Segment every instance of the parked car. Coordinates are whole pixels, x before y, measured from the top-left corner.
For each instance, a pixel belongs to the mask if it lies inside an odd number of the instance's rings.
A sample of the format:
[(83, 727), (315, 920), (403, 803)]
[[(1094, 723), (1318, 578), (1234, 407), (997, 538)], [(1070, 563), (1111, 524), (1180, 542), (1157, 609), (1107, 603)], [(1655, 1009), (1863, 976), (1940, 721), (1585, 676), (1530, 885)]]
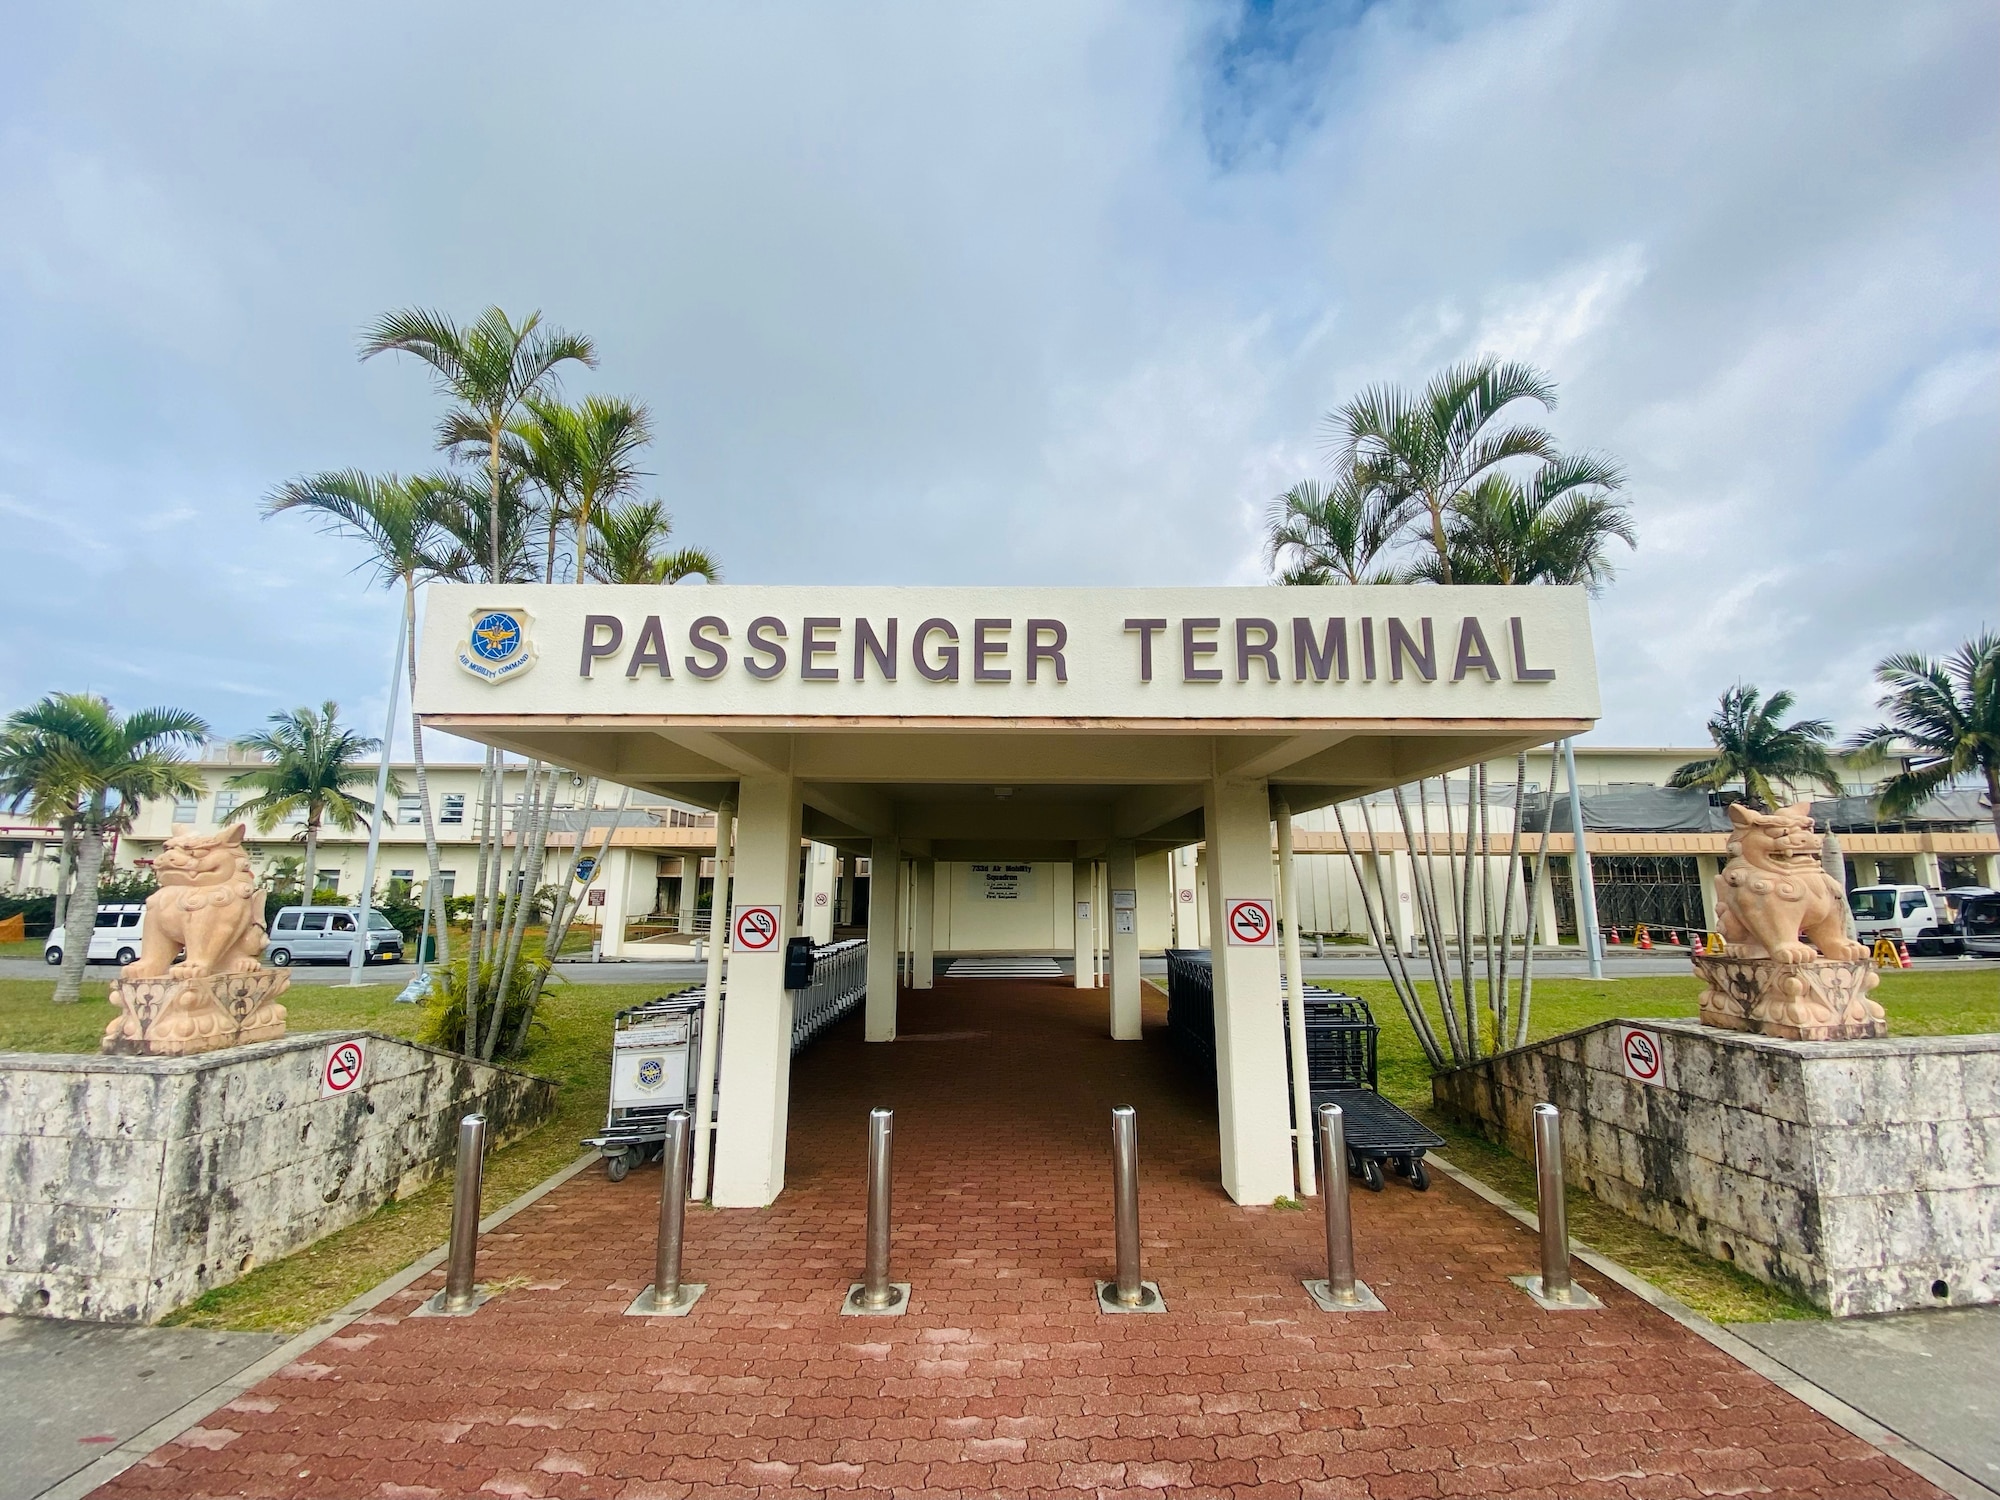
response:
[[(297, 963), (332, 962), (351, 963), (355, 939), (357, 910), (349, 907), (294, 907), (283, 907), (274, 918), (268, 934), (265, 954), (267, 963), (280, 968)], [(380, 911), (371, 911), (365, 962), (401, 962), (403, 955), (403, 936)]]
[[(107, 904), (99, 906), (87, 953), (87, 962), (115, 962), (122, 965), (136, 961), (140, 953), (145, 909), (143, 904)], [(59, 925), (52, 930), (45, 941), (44, 954), (45, 962), (53, 967), (62, 964), (65, 929)]]
[(1967, 947), (1972, 953), (1986, 957), (2000, 957), (2000, 893), (1986, 892), (1964, 897), (1960, 904), (1960, 917)]
[(1959, 921), (1957, 903), (1944, 893), (1913, 885), (1879, 885), (1853, 889), (1847, 894), (1860, 942), (1871, 944), (1882, 938), (1909, 945), (1913, 953), (1926, 955), (1959, 954), (1968, 951)]

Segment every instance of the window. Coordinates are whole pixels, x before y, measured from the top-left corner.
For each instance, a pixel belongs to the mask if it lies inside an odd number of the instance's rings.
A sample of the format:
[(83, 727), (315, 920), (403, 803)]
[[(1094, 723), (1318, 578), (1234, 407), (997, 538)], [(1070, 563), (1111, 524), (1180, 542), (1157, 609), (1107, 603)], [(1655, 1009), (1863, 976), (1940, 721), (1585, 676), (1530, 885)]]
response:
[(336, 932), (355, 932), (355, 923), (353, 915), (343, 912), (332, 913), (330, 924), (330, 930)]
[(94, 926), (98, 929), (114, 929), (118, 926), (119, 914), (114, 911), (101, 911), (96, 914)]
[(338, 869), (321, 869), (317, 874), (315, 890), (322, 889), (338, 893), (341, 873)]
[(454, 825), (463, 825), (466, 799), (464, 794), (446, 794), (441, 798), (439, 817), (438, 821), (443, 824)]
[(239, 793), (233, 790), (222, 790), (217, 793), (213, 805), (213, 821), (218, 825), (223, 825), (229, 822), (240, 797)]
[(117, 925), (122, 929), (136, 929), (140, 924), (142, 912), (137, 911), (129, 911), (121, 914)]
[(301, 926), (304, 931), (315, 932), (321, 932), (326, 931), (329, 913), (323, 912), (314, 912), (310, 911), (302, 914)]
[(455, 888), (455, 870), (440, 870), (438, 878), (439, 894), (442, 898), (448, 899), (453, 896)]
[(396, 821), (399, 825), (419, 825), (423, 820), (423, 801), (421, 795), (405, 795), (398, 798)]
[(1885, 889), (1865, 889), (1849, 892), (1849, 904), (1854, 916), (1859, 920), (1891, 920), (1895, 914), (1895, 892)]
[(176, 824), (194, 824), (198, 816), (198, 797), (177, 797), (174, 803), (172, 820)]
[(1901, 901), (1901, 915), (1906, 917), (1928, 906), (1928, 897), (1922, 892), (1910, 892), (1903, 895)]
[(409, 898), (413, 881), (413, 869), (392, 869), (389, 873), (389, 894), (391, 898), (405, 900)]
[(295, 911), (288, 911), (280, 914), (277, 920), (275, 931), (290, 932), (298, 930), (300, 923), (300, 914)]

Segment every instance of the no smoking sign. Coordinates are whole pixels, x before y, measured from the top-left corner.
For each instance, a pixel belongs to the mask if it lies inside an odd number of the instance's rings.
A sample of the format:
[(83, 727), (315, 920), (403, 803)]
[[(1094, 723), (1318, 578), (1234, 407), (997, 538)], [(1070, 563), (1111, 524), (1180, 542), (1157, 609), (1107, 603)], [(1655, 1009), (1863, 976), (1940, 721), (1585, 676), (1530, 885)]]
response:
[(1619, 1028), (1618, 1037), (1621, 1059), (1626, 1076), (1642, 1083), (1659, 1084), (1663, 1081), (1664, 1051), (1659, 1034), (1643, 1028), (1624, 1026)]
[(1228, 944), (1236, 946), (1272, 946), (1275, 940), (1275, 925), (1272, 901), (1260, 898), (1229, 899), (1225, 904), (1225, 922)]
[(732, 945), (738, 952), (759, 953), (771, 951), (776, 948), (781, 927), (781, 912), (778, 906), (746, 906), (736, 910), (732, 926)]
[(344, 1095), (354, 1090), (365, 1074), (366, 1060), (365, 1042), (358, 1039), (337, 1042), (327, 1052), (321, 1069), (322, 1098)]

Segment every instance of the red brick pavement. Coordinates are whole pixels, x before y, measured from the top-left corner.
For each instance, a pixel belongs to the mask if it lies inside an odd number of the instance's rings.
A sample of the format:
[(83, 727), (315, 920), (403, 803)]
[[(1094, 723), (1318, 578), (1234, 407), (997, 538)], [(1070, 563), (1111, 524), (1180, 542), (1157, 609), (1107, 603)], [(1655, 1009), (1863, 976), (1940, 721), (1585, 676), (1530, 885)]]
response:
[[(796, 1066), (787, 1191), (772, 1209), (691, 1214), (687, 1273), (710, 1290), (686, 1320), (626, 1319), (621, 1312), (649, 1279), (658, 1176), (580, 1176), (485, 1240), (481, 1276), (521, 1283), (464, 1321), (405, 1318), (438, 1277), (393, 1300), (99, 1491), (100, 1496), (748, 1496), (811, 1491), (909, 1496), (1126, 1494), (1408, 1496), (1936, 1496), (1936, 1489), (1628, 1294), (1585, 1273), (1603, 1312), (1544, 1314), (1505, 1278), (1535, 1265), (1533, 1235), (1452, 1184), (1354, 1195), (1358, 1262), (1390, 1315), (1321, 1315), (1299, 1287), (1323, 1254), (1317, 1214), (1234, 1207), (1219, 1191), (1213, 1091), (1170, 1052), (1155, 1004), (1141, 1045), (1107, 1040), (1104, 996), (1042, 981), (947, 981), (904, 1001), (902, 1043), (868, 1048), (850, 1021)], [(1111, 1267), (1107, 1108), (1124, 1101), (1139, 1109), (1147, 1267), (1171, 1308), (1165, 1316), (1101, 1316), (1091, 1283)], [(895, 1276), (915, 1283), (911, 1314), (899, 1319), (843, 1319), (835, 1309), (859, 1269), (866, 1108), (897, 1108)]]

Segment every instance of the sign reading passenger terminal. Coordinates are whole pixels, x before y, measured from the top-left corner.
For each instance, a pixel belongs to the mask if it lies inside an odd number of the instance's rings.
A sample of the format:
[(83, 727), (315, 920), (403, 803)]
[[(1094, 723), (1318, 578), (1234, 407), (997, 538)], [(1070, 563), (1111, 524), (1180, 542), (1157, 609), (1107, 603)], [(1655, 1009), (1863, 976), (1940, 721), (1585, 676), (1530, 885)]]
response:
[[(1598, 709), (1584, 592), (1570, 588), (1405, 587), (1113, 589), (519, 586), (438, 585), (427, 613), (423, 710), (442, 714), (958, 718), (1592, 718)], [(483, 659), (468, 665), (462, 633), (468, 618), (542, 670), (498, 676)]]

